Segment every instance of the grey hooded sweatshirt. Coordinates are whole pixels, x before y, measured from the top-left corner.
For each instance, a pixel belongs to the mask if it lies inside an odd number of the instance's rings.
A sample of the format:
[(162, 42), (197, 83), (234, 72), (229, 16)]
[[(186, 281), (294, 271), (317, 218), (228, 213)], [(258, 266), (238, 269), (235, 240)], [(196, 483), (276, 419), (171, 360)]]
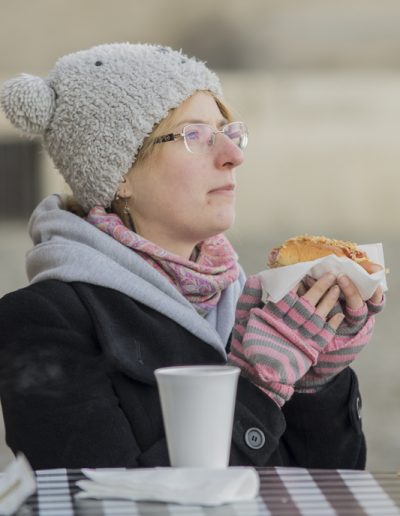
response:
[(235, 308), (245, 280), (244, 271), (240, 269), (239, 279), (224, 290), (218, 305), (203, 318), (178, 290), (175, 286), (131, 249), (123, 245), (78, 216), (63, 209), (61, 198), (57, 195), (52, 195), (43, 200), (34, 211), (29, 222), (29, 230), (34, 246), (27, 254), (26, 264), (28, 277), (31, 283), (54, 279), (66, 282), (83, 282), (114, 289), (154, 309), (170, 318), (213, 347), (226, 357), (225, 348), (234, 323)]

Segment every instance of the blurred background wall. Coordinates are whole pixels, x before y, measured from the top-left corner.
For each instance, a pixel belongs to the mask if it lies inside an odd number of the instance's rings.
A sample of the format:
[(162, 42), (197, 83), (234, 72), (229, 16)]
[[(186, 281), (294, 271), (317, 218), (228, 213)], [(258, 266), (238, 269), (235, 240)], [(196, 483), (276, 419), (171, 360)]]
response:
[[(247, 273), (253, 273), (265, 268), (267, 250), (290, 236), (306, 232), (364, 243), (383, 242), (387, 265), (391, 268), (387, 310), (379, 317), (373, 343), (363, 353), (355, 367), (359, 375), (364, 401), (364, 424), (369, 448), (368, 469), (395, 470), (400, 466), (400, 413), (398, 399), (400, 394), (398, 317), (400, 274), (396, 271), (400, 246), (399, 216), (400, 118), (400, 4), (397, 0), (206, 0), (200, 2), (176, 0), (83, 0), (0, 0), (0, 83), (9, 77), (22, 72), (45, 76), (59, 56), (100, 43), (121, 41), (158, 43), (175, 47), (204, 60), (220, 74), (228, 102), (249, 126), (250, 140), (245, 163), (238, 172), (237, 222), (229, 236), (236, 246)], [(0, 113), (0, 296), (25, 285), (24, 254), (30, 245), (25, 225), (33, 206), (48, 193), (65, 190), (62, 181), (36, 142), (20, 137)], [(0, 447), (0, 469), (11, 458), (3, 443)]]

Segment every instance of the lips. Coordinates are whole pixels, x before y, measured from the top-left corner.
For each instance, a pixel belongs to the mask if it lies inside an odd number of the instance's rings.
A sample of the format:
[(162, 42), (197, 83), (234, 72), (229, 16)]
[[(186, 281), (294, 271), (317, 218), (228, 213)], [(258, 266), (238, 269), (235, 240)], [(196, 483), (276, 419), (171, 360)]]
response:
[(234, 192), (235, 188), (235, 184), (230, 183), (214, 189), (209, 192), (210, 193), (215, 193)]

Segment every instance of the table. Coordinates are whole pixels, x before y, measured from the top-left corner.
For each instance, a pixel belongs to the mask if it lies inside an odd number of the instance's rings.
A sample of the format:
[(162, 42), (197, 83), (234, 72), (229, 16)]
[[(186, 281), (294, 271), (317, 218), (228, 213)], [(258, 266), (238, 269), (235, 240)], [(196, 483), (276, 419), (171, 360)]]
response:
[(103, 501), (74, 499), (74, 494), (78, 492), (75, 482), (83, 478), (81, 471), (60, 469), (36, 471), (38, 493), (28, 499), (18, 512), (18, 516), (35, 515), (44, 516), (97, 515), (118, 516), (167, 515), (184, 516), (188, 515), (231, 516), (259, 516), (263, 515), (282, 516), (313, 515), (317, 516), (334, 515), (352, 516), (367, 515), (381, 516), (392, 515), (400, 515), (400, 478), (394, 473), (372, 473), (364, 471), (342, 470), (309, 470), (301, 468), (279, 468), (257, 468), (261, 479), (260, 495), (253, 501), (208, 508), (196, 506), (183, 506), (171, 504), (149, 503), (112, 500)]

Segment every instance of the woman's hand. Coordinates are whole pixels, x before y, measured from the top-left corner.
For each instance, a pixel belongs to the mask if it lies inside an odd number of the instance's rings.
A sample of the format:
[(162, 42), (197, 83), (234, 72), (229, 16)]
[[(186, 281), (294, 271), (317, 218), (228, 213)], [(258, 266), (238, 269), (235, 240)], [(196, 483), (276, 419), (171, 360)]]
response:
[(305, 375), (311, 366), (317, 364), (319, 355), (335, 336), (338, 327), (343, 319), (344, 314), (334, 314), (331, 318), (327, 317), (337, 303), (340, 290), (335, 284), (335, 277), (331, 274), (326, 274), (301, 296), (294, 290), (277, 303), (268, 302), (265, 304), (261, 301), (262, 293), (260, 278), (256, 276), (248, 277), (236, 311), (236, 319), (231, 342), (231, 351), (227, 358), (229, 362), (240, 367), (243, 375), (256, 385), (281, 406), (293, 395), (295, 383)]
[[(364, 302), (357, 288), (351, 280), (344, 274), (340, 274), (337, 278), (337, 283), (343, 295), (346, 305), (352, 310), (358, 310), (364, 306)], [(299, 295), (307, 295), (305, 293), (310, 291), (320, 280), (317, 281), (309, 276), (308, 275), (302, 283), (301, 281), (298, 291)], [(378, 305), (382, 303), (383, 294), (383, 290), (381, 286), (378, 286), (371, 297), (368, 301), (374, 305)], [(380, 270), (380, 266), (374, 265), (376, 268), (376, 272)]]
[[(323, 319), (326, 320), (328, 315), (337, 303), (340, 293), (340, 289), (336, 284), (336, 277), (330, 273), (326, 273), (318, 280), (313, 280), (312, 285), (307, 291), (302, 283), (299, 284), (297, 290), (297, 295), (305, 300), (316, 308), (315, 313)], [(335, 330), (338, 328), (344, 317), (343, 314), (337, 313), (326, 322)]]
[[(336, 303), (329, 316), (342, 314), (342, 322), (336, 331), (336, 336), (324, 349), (320, 354), (317, 362), (296, 385), (296, 390), (303, 392), (312, 392), (320, 389), (336, 375), (352, 363), (358, 354), (371, 339), (374, 323), (374, 315), (380, 312), (384, 306), (383, 290), (380, 286), (376, 289), (371, 298), (364, 302), (356, 286), (346, 275), (342, 274), (337, 277), (337, 283), (343, 296), (343, 300)], [(308, 277), (306, 277), (299, 289), (305, 297), (311, 291), (318, 282)]]

